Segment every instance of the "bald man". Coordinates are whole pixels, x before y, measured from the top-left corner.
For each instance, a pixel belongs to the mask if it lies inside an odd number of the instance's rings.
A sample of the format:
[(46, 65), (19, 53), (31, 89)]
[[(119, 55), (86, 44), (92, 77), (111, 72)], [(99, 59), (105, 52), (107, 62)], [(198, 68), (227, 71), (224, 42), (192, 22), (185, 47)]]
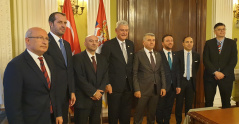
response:
[(4, 88), (5, 108), (9, 124), (46, 124), (55, 123), (55, 116), (59, 115), (56, 119), (57, 124), (61, 124), (63, 121), (61, 116), (58, 112), (60, 108), (56, 108), (59, 101), (56, 101), (55, 94), (55, 77), (53, 70), (54, 64), (50, 56), (42, 55), (47, 51), (49, 39), (46, 31), (40, 28), (35, 27), (29, 29), (26, 33), (25, 37), (26, 49), (23, 53), (16, 57), (8, 63), (4, 74), (4, 78), (3, 82)]
[(99, 44), (98, 39), (96, 36), (92, 35), (87, 37), (86, 38), (84, 44), (86, 48), (86, 50), (80, 53), (73, 56), (73, 65), (75, 73), (75, 78), (76, 84), (75, 88), (76, 90), (75, 95), (76, 93), (76, 101), (74, 114), (75, 120), (75, 124), (100, 124), (100, 116), (102, 105), (102, 95), (104, 91), (106, 84), (108, 81), (107, 62), (105, 58), (101, 55), (96, 53), (95, 52)]

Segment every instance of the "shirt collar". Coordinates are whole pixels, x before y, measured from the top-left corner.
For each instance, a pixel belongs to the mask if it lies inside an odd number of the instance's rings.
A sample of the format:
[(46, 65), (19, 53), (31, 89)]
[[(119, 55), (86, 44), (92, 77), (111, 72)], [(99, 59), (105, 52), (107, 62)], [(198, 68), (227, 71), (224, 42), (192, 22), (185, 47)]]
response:
[(167, 52), (171, 52), (172, 53), (171, 49), (170, 51), (169, 51), (163, 48), (164, 53), (167, 54), (169, 53)]
[(90, 59), (92, 56), (95, 56), (95, 60), (96, 59), (96, 55), (95, 54), (93, 55), (91, 54), (86, 50), (87, 53)]
[(116, 37), (117, 40), (121, 47), (121, 43), (124, 42), (125, 42), (125, 40), (123, 41), (120, 40)]
[(42, 57), (45, 58), (41, 55), (42, 56), (39, 56), (36, 54), (27, 49), (28, 52), (34, 60), (38, 59), (38, 57)]
[(63, 39), (61, 38), (59, 38), (59, 37), (50, 31), (50, 33), (58, 44), (59, 40), (59, 39)]
[[(187, 54), (188, 52), (187, 50), (184, 49), (184, 54)], [(189, 52), (190, 54), (192, 54), (192, 50), (190, 51)]]
[[(144, 46), (144, 51), (147, 53), (151, 52), (146, 48)], [(153, 51), (154, 50), (150, 51), (153, 52)]]

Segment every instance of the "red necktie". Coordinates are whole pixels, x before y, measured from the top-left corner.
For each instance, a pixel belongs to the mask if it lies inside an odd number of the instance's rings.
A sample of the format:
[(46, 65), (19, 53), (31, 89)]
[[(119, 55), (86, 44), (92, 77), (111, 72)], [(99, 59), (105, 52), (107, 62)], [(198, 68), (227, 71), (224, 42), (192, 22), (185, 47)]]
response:
[(95, 59), (95, 57), (94, 56), (90, 57), (92, 58), (92, 62), (95, 72), (97, 71), (97, 65)]
[(221, 52), (221, 43), (223, 42), (219, 41), (218, 44), (219, 55)]
[[(50, 79), (47, 72), (44, 64), (43, 57), (38, 57), (39, 61), (40, 59), (41, 70), (43, 73), (45, 78), (46, 78), (49, 90), (51, 88), (51, 84)], [(53, 113), (53, 111), (51, 101), (50, 102), (50, 112)]]

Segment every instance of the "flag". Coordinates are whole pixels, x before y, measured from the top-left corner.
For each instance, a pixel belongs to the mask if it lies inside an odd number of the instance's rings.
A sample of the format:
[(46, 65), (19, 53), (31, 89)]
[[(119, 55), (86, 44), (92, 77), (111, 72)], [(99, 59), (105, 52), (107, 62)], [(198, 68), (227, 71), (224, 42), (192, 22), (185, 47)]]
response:
[(65, 0), (64, 2), (63, 9), (62, 13), (65, 13), (67, 19), (66, 30), (63, 36), (61, 37), (65, 40), (69, 42), (71, 47), (72, 53), (73, 55), (81, 52), (80, 45), (79, 46), (79, 41), (78, 37), (75, 23), (74, 16), (72, 9), (71, 2), (70, 0)]
[[(101, 49), (102, 45), (104, 42), (109, 40), (109, 36), (107, 23), (105, 11), (103, 0), (100, 0), (98, 11), (98, 13), (96, 21), (95, 29), (95, 33), (94, 35), (98, 37), (99, 41), (99, 46), (96, 52), (99, 53), (101, 52)], [(106, 92), (102, 97), (102, 105), (103, 107), (107, 107), (106, 98), (107, 98), (106, 96)]]
[(103, 0), (100, 0), (98, 11), (98, 13), (96, 21), (95, 30), (94, 35), (98, 37), (99, 41), (99, 46), (97, 50), (97, 53), (100, 53), (102, 45), (104, 42), (109, 40), (109, 36), (107, 23), (105, 11)]

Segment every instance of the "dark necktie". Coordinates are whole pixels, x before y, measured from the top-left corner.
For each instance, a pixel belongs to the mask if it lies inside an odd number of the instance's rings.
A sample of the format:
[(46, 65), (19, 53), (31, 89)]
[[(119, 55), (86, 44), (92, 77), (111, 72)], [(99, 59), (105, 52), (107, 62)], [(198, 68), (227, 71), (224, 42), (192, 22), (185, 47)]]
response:
[[(38, 57), (39, 61), (40, 59), (41, 70), (44, 75), (44, 76), (46, 79), (48, 86), (49, 90), (51, 88), (51, 84), (50, 79), (47, 72), (44, 64), (43, 57)], [(53, 111), (51, 101), (50, 102), (50, 112), (53, 113)]]
[(171, 52), (168, 52), (168, 61), (170, 68), (171, 71), (172, 69), (172, 61), (170, 56)]
[(152, 55), (152, 52), (151, 51), (149, 52), (150, 54), (151, 65), (154, 71), (155, 68), (155, 63), (154, 59)]
[(187, 55), (187, 61), (186, 72), (186, 76), (187, 80), (190, 80), (190, 52), (188, 52)]
[(92, 62), (95, 72), (97, 71), (97, 65), (95, 60), (95, 56), (93, 56), (91, 57), (92, 61)]
[(63, 44), (63, 39), (59, 39), (60, 44), (60, 48), (65, 61), (66, 67), (67, 65), (67, 59), (66, 52), (65, 48)]
[(218, 43), (218, 47), (219, 55), (221, 52), (221, 43), (223, 42), (219, 41)]

